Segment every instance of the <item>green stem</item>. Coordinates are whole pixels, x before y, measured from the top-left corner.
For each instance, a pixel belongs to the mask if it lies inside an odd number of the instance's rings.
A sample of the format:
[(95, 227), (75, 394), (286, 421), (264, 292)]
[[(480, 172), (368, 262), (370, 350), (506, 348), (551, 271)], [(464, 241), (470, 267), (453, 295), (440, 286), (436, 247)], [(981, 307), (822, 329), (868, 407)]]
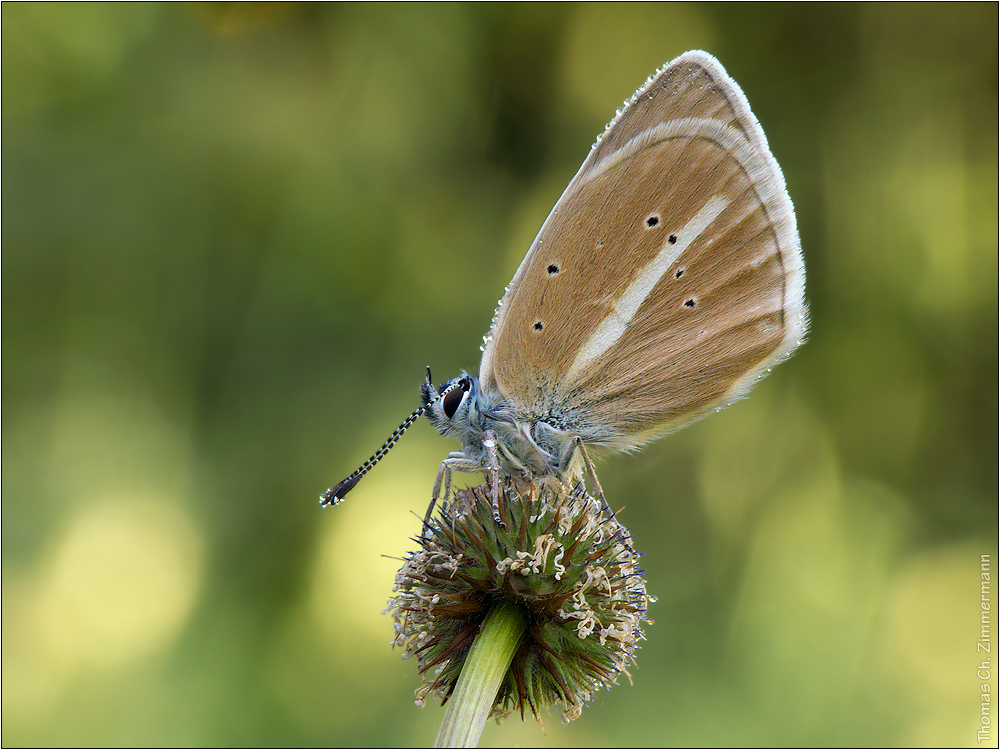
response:
[(434, 747), (476, 747), (481, 733), (492, 709), (503, 678), (510, 665), (526, 627), (526, 617), (521, 609), (509, 603), (501, 603), (490, 611), (472, 645), (455, 688), (446, 705), (445, 714)]

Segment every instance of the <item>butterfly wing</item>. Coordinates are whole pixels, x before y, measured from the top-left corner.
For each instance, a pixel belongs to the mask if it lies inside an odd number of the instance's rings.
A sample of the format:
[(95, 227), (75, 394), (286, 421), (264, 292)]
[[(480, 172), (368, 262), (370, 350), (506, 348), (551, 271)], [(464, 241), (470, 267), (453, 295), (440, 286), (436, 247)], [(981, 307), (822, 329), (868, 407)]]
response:
[(767, 369), (786, 356), (803, 340), (807, 327), (803, 265), (793, 210), (780, 170), (741, 90), (714, 58), (703, 52), (687, 52), (668, 64), (641, 88), (611, 122), (549, 215), (501, 301), (484, 350), (479, 379), (485, 391), (501, 392), (521, 419), (540, 419), (580, 435), (586, 442), (626, 450), (683, 425), (742, 396)]

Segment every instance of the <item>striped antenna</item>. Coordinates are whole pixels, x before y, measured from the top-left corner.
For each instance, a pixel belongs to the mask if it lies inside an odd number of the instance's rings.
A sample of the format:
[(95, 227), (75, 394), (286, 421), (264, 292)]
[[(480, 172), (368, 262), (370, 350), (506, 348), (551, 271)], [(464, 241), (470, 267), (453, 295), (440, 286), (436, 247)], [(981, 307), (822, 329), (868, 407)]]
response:
[[(397, 428), (374, 454), (349, 476), (322, 494), (319, 500), (321, 506), (326, 507), (338, 505), (343, 501), (346, 494), (353, 489), (365, 474), (369, 471), (384, 457), (400, 438), (407, 429), (429, 408), (461, 385), (456, 383), (441, 392), (436, 399), (418, 408)], [(427, 367), (427, 382), (430, 383), (430, 368)]]

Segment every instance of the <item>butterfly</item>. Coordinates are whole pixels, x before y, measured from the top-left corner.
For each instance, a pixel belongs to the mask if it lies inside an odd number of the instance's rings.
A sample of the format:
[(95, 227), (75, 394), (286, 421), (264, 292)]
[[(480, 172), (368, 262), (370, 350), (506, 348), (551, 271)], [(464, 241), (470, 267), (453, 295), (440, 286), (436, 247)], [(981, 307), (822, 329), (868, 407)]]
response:
[(554, 477), (568, 483), (584, 474), (599, 488), (587, 448), (628, 452), (725, 406), (749, 392), (754, 383), (804, 341), (808, 327), (803, 261), (794, 213), (781, 171), (742, 91), (713, 56), (692, 50), (671, 61), (647, 80), (610, 122), (546, 219), (500, 302), (486, 338), (478, 374), (465, 373), (435, 387), (428, 368), (419, 406), (366, 463), (320, 498), (321, 505), (336, 505), (422, 414), (442, 435), (460, 440), (463, 446), (443, 460), (432, 496), (448, 495), (452, 471), (488, 472), (492, 482), (494, 519), (499, 523), (497, 487), (501, 477)]

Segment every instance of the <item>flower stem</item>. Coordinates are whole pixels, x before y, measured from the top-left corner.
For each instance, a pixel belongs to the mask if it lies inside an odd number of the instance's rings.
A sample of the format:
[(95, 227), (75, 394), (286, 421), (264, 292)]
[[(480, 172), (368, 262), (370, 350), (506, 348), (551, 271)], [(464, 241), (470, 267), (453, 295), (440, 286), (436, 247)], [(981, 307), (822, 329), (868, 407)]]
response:
[(444, 717), (434, 747), (476, 747), (483, 728), (493, 707), (499, 688), (520, 642), (527, 624), (525, 613), (518, 607), (510, 603), (500, 603), (491, 609), (472, 645), (453, 693), (447, 703)]

